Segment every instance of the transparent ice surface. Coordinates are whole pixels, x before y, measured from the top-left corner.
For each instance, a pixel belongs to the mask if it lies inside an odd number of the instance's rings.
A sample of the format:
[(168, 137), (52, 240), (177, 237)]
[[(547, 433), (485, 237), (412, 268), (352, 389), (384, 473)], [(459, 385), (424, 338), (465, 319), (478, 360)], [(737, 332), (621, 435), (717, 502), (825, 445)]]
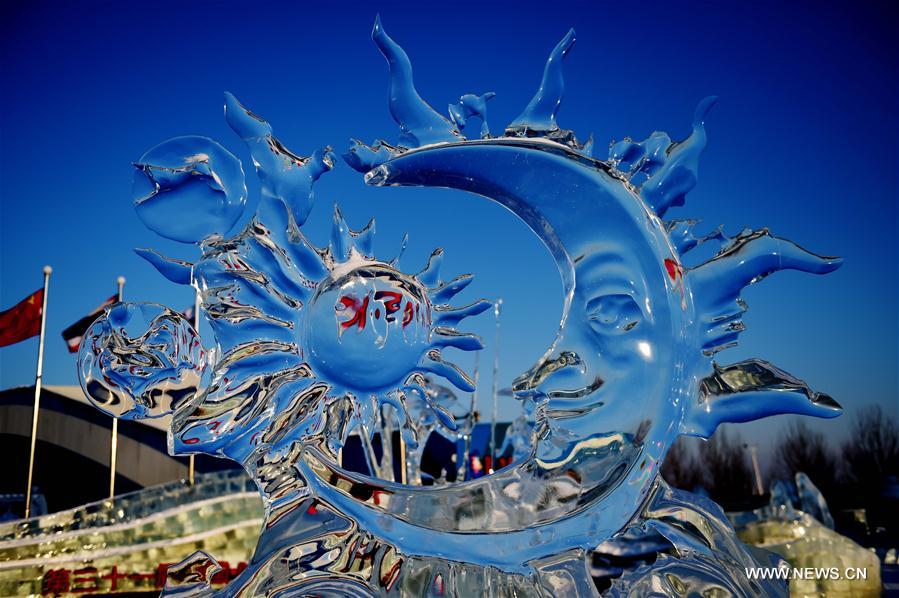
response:
[[(247, 197), (243, 168), (239, 160), (214, 140), (197, 136), (185, 136), (170, 139), (149, 150), (136, 162), (132, 193), (137, 214), (146, 226), (166, 238), (187, 243), (199, 242), (213, 235), (225, 235), (243, 213)], [(199, 212), (204, 213), (203, 219), (190, 217)]]
[(78, 375), (86, 395), (93, 405), (107, 414), (124, 419), (142, 419), (168, 415), (195, 396), (205, 369), (207, 355), (196, 332), (180, 314), (161, 305), (146, 303), (116, 303), (105, 310), (88, 329), (78, 355)]
[(530, 456), (533, 445), (533, 431), (534, 426), (533, 421), (530, 421), (529, 414), (523, 410), (521, 414), (514, 420), (507, 429), (502, 444), (497, 452), (497, 455), (505, 455), (510, 448), (513, 462), (522, 462)]
[[(318, 248), (303, 233), (317, 179), (336, 165), (329, 147), (300, 157), (275, 138), (271, 126), (226, 93), (226, 120), (250, 151), (262, 187), (258, 210), (242, 231), (226, 239), (216, 214), (197, 209), (190, 214), (201, 255), (192, 263), (170, 259), (148, 249), (138, 252), (171, 281), (196, 286), (216, 345), (206, 378), (192, 391), (158, 405), (172, 414), (170, 447), (176, 454), (207, 453), (241, 462), (264, 496), (265, 522), (251, 566), (224, 591), (224, 595), (370, 594), (514, 595), (665, 593), (778, 594), (785, 587), (746, 580), (743, 567), (777, 561), (740, 544), (717, 506), (700, 497), (670, 490), (657, 475), (665, 453), (680, 433), (708, 437), (723, 422), (744, 422), (784, 412), (834, 418), (840, 405), (762, 359), (721, 366), (712, 358), (735, 343), (743, 329), (741, 289), (783, 269), (824, 274), (838, 267), (841, 260), (815, 255), (764, 230), (698, 235), (695, 220), (662, 220), (695, 186), (711, 97), (698, 104), (690, 137), (677, 143), (664, 134), (612, 143), (608, 160), (592, 158), (592, 139), (582, 144), (556, 121), (564, 86), (562, 63), (575, 41), (573, 30), (554, 48), (535, 97), (501, 137), (490, 137), (486, 122), (486, 96), (463, 95), (446, 119), (423, 100), (414, 87), (409, 57), (376, 20), (372, 38), (388, 62), (390, 111), (401, 132), (397, 143), (353, 141), (343, 158), (370, 186), (440, 186), (473, 193), (505, 206), (535, 232), (557, 263), (565, 294), (560, 330), (533, 367), (516, 378), (512, 391), (534, 417), (533, 432), (514, 431), (516, 461), (491, 475), (455, 484), (420, 486), (420, 450), (430, 433), (467, 435), (466, 423), (434, 385), (471, 393), (474, 381), (449, 360), (449, 350), (478, 351), (482, 341), (457, 329), (464, 319), (490, 309), (489, 300), (453, 307), (450, 300), (473, 280), (470, 275), (443, 278), (440, 249), (418, 273), (372, 254), (373, 223), (353, 231), (336, 208), (329, 244)], [(215, 562), (202, 555), (186, 563), (167, 591), (174, 596), (212, 591), (192, 570), (209, 570)], [(406, 482), (394, 479), (391, 448), (379, 460), (370, 444), (376, 433), (387, 439), (399, 429), (407, 449)], [(121, 414), (156, 415), (141, 390), (144, 379), (119, 383)], [(368, 475), (345, 470), (340, 454), (349, 435), (359, 435), (368, 459)], [(721, 245), (717, 255), (697, 266), (684, 265), (684, 254), (706, 242)], [(82, 351), (82, 363), (118, 338), (97, 328)], [(93, 383), (102, 371), (85, 378), (85, 390), (104, 408), (109, 391)], [(476, 139), (466, 140), (461, 131), (472, 116), (484, 124)], [(166, 343), (169, 362), (181, 357), (179, 343)], [(135, 359), (158, 349), (137, 342)], [(167, 219), (150, 227), (172, 238)]]
[(461, 96), (459, 102), (449, 105), (448, 110), (452, 122), (457, 126), (460, 131), (464, 129), (468, 120), (474, 117), (478, 118), (481, 122), (481, 138), (488, 138), (490, 134), (487, 118), (487, 107), (486, 103), (496, 95), (495, 92), (488, 92), (479, 96), (474, 94), (465, 94)]
[(799, 498), (799, 506), (800, 510), (810, 515), (819, 521), (823, 525), (828, 528), (834, 529), (834, 521), (827, 504), (826, 500), (821, 492), (804, 472), (798, 472), (795, 476), (796, 485)]

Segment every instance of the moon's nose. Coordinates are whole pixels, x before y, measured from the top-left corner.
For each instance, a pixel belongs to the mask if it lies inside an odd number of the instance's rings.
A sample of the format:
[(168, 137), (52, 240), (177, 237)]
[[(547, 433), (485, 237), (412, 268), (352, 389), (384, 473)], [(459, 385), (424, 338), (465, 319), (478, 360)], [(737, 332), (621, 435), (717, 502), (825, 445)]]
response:
[(576, 353), (565, 351), (554, 357), (550, 355), (545, 356), (531, 368), (516, 378), (513, 382), (512, 389), (516, 396), (522, 398), (531, 395), (539, 389), (550, 376), (565, 369), (581, 365), (582, 361)]
[(541, 396), (551, 399), (567, 399), (578, 398), (597, 390), (603, 383), (603, 379), (599, 376), (589, 373), (583, 361), (577, 353), (566, 351), (554, 356), (547, 356), (542, 359), (533, 367), (518, 377), (513, 381), (512, 390), (516, 398), (536, 397)]

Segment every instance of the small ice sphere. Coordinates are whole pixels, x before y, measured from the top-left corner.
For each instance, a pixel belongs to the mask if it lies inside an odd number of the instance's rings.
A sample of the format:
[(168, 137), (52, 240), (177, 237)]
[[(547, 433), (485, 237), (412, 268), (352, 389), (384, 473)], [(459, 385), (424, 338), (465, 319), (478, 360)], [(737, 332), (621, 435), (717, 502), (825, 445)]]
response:
[(88, 399), (96, 408), (111, 416), (124, 419), (141, 419), (165, 416), (192, 399), (200, 385), (207, 359), (198, 334), (182, 315), (161, 305), (150, 303), (116, 303), (105, 310), (87, 330), (78, 355), (78, 371), (80, 384)]
[(183, 136), (167, 140), (147, 151), (135, 164), (132, 192), (137, 214), (147, 227), (166, 238), (185, 243), (197, 243), (215, 235), (224, 236), (243, 214), (247, 198), (247, 190), (242, 165), (236, 157), (215, 141), (201, 136)]

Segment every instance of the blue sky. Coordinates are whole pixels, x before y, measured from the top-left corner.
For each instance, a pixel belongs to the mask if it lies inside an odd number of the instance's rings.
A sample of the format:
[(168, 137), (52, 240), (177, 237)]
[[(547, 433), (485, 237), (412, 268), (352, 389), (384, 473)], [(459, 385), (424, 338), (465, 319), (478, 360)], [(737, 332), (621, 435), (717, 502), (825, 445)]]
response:
[[(826, 278), (785, 272), (745, 291), (750, 308), (740, 346), (719, 356), (723, 364), (754, 356), (767, 359), (841, 401), (850, 416), (814, 425), (837, 438), (857, 408), (875, 403), (897, 413), (897, 165), (897, 51), (887, 10), (872, 3), (695, 2), (575, 3), (562, 8), (523, 3), (460, 3), (264, 3), (210, 2), (174, 3), (19, 3), (1, 8), (0, 130), (0, 309), (6, 309), (41, 285), (41, 266), (53, 265), (44, 380), (51, 384), (76, 384), (74, 361), (59, 333), (113, 292), (117, 275), (127, 276), (126, 299), (157, 301), (181, 309), (192, 302), (190, 290), (169, 284), (130, 250), (148, 246), (175, 257), (192, 258), (193, 248), (158, 238), (140, 224), (130, 203), (131, 162), (152, 146), (172, 136), (197, 133), (217, 139), (248, 163), (248, 155), (222, 118), (222, 92), (227, 89), (273, 125), (278, 138), (300, 155), (329, 144), (342, 151), (350, 138), (395, 140), (398, 132), (386, 109), (386, 65), (368, 35), (376, 12), (413, 60), (419, 92), (440, 110), (464, 93), (497, 92), (489, 107), (494, 132), (516, 117), (535, 91), (546, 55), (571, 25), (579, 38), (565, 64), (566, 95), (558, 120), (584, 139), (593, 131), (598, 149), (628, 134), (641, 139), (657, 128), (681, 139), (687, 135), (694, 105), (707, 94), (721, 96), (707, 123), (709, 138), (697, 188), (671, 216), (701, 218), (709, 229), (722, 223), (729, 232), (764, 226), (816, 252), (844, 256), (846, 265)], [(411, 232), (404, 268), (417, 271), (435, 246), (447, 249), (446, 273), (474, 272), (478, 278), (461, 299), (503, 296), (500, 388), (533, 363), (552, 339), (561, 311), (561, 286), (550, 257), (528, 229), (502, 208), (463, 193), (438, 190), (366, 188), (358, 174), (342, 164), (318, 183), (316, 207), (306, 228), (313, 240), (324, 243), (333, 202), (339, 201), (351, 225), (361, 227), (371, 215), (377, 217), (377, 252), (391, 258), (405, 230)], [(33, 383), (37, 340), (0, 349), (0, 387)], [(742, 434), (766, 446), (789, 417), (742, 426)], [(493, 342), (493, 323), (486, 313), (471, 327)], [(490, 375), (482, 371), (481, 410), (489, 412)], [(512, 399), (501, 399), (500, 418), (513, 418), (519, 410)], [(490, 345), (481, 363), (493, 360)]]

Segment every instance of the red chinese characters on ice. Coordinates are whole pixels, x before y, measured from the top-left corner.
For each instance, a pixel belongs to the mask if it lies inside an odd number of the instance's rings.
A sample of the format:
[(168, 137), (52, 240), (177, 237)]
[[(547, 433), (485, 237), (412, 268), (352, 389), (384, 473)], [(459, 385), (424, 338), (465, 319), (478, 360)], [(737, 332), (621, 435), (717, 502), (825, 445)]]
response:
[[(368, 318), (372, 317), (376, 320), (383, 318), (387, 323), (395, 322), (399, 316), (397, 314), (402, 311), (401, 324), (404, 329), (417, 318), (421, 318), (421, 310), (419, 302), (406, 296), (402, 293), (394, 291), (382, 291), (366, 294), (362, 300), (351, 294), (341, 296), (338, 300), (337, 310), (338, 314), (348, 314), (340, 323), (341, 329), (347, 329), (355, 327), (359, 330), (365, 329), (368, 323)], [(369, 311), (370, 305), (374, 308), (373, 312)]]
[[(44, 596), (77, 595), (82, 594), (86, 595), (98, 592), (108, 593), (127, 592), (138, 590), (162, 590), (165, 586), (168, 570), (174, 563), (159, 563), (154, 570), (145, 572), (135, 571), (127, 572), (127, 567), (123, 569), (118, 565), (113, 565), (109, 571), (104, 573), (92, 566), (72, 570), (64, 568), (46, 570), (42, 578), (40, 593)], [(241, 562), (233, 569), (226, 560), (219, 563), (221, 570), (213, 576), (212, 583), (215, 587), (227, 584), (247, 568), (247, 562)]]

